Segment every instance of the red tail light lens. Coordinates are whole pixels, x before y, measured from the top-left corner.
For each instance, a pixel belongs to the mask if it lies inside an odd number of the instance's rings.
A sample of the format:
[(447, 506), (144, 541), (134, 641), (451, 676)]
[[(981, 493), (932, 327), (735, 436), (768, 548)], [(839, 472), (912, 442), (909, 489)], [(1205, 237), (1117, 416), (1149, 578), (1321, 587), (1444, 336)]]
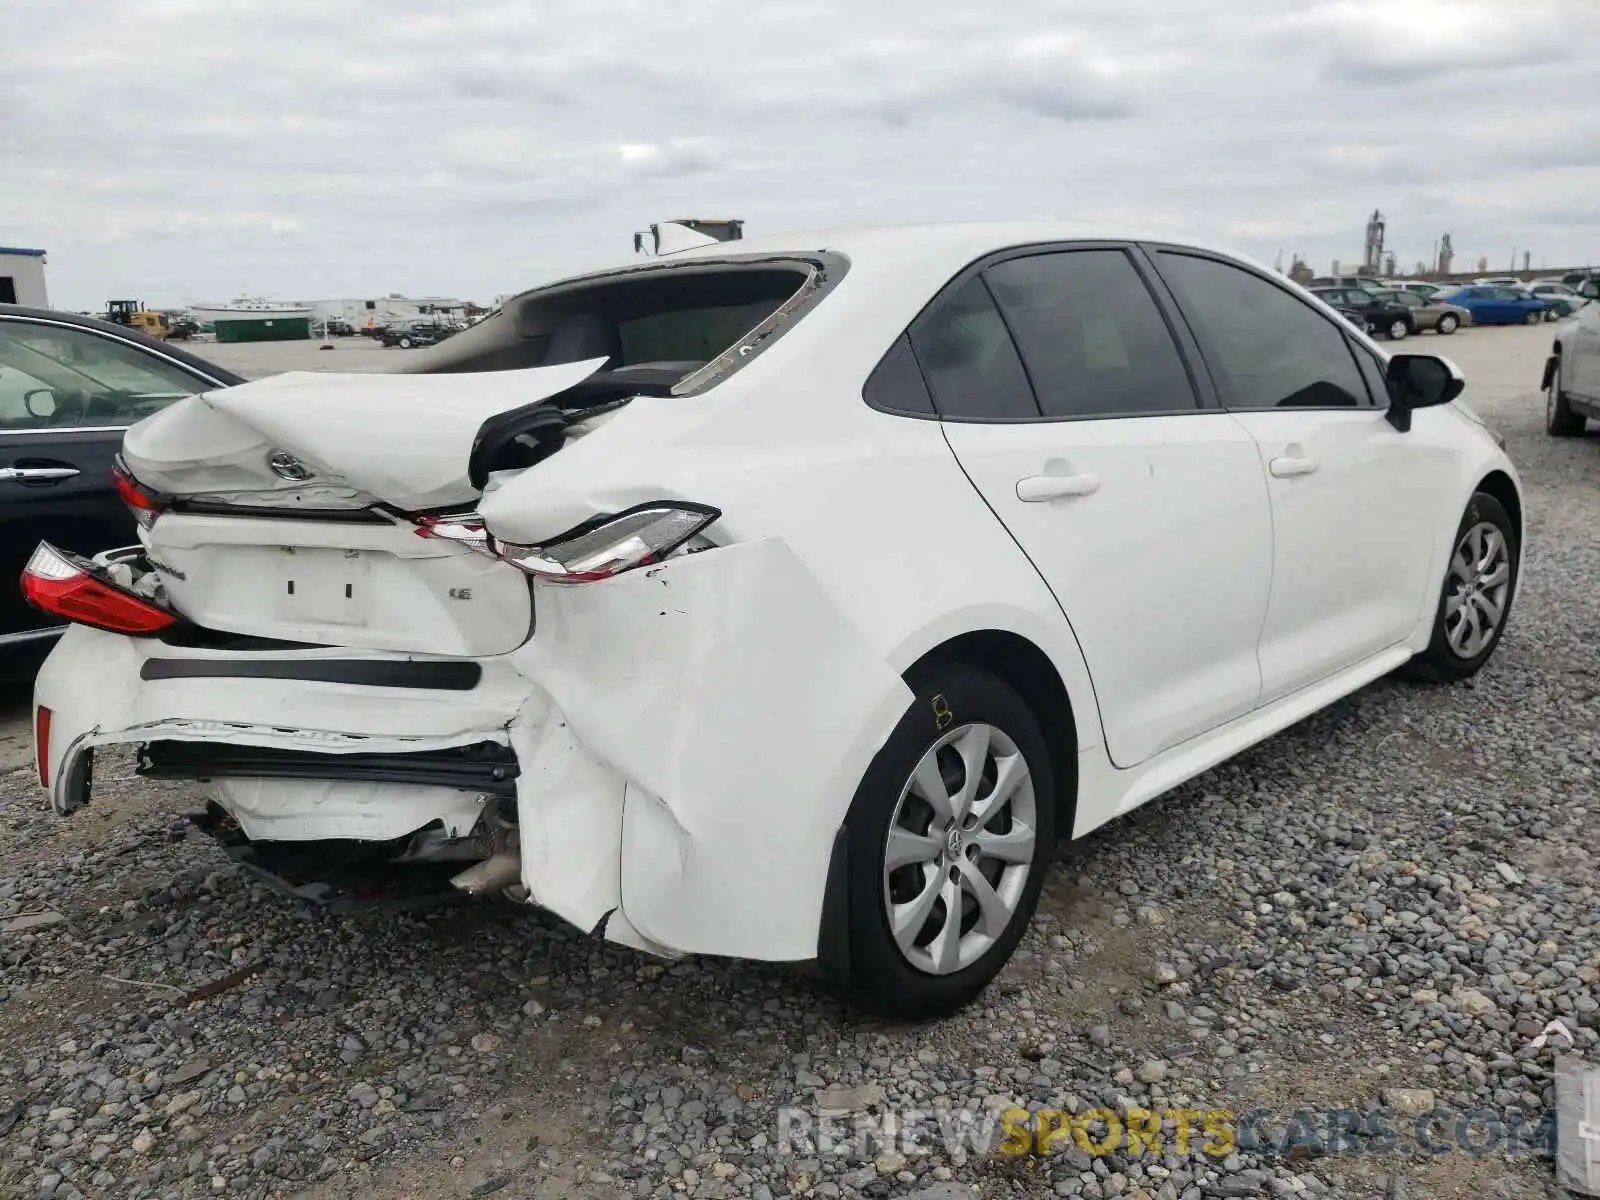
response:
[(115, 486), (119, 496), (132, 512), (135, 518), (141, 526), (148, 528), (164, 507), (160, 499), (145, 490), (121, 464), (113, 467), (112, 473)]
[(664, 559), (698, 539), (703, 530), (720, 518), (722, 512), (714, 507), (686, 502), (652, 502), (612, 515), (594, 518), (541, 546), (522, 546), (491, 539), (491, 548), (496, 557), (543, 581), (567, 584), (600, 581)]
[(178, 623), (176, 615), (99, 577), (87, 563), (42, 541), (26, 564), (21, 579), (21, 592), (29, 602), (43, 611), (83, 624), (109, 631), (133, 635), (150, 635)]
[(50, 709), (40, 705), (36, 710), (35, 719), (35, 754), (40, 787), (48, 788), (50, 782), (49, 771), (50, 767), (49, 742), (52, 714)]

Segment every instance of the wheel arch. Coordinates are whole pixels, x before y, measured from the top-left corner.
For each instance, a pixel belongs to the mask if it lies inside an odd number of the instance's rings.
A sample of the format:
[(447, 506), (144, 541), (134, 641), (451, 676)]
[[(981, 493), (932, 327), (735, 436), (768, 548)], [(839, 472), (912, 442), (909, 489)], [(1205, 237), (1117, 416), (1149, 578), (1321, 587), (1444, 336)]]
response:
[[(1092, 697), (1086, 697), (1087, 710), (1075, 708), (1062, 674), (1051, 657), (1032, 640), (1014, 631), (983, 627), (955, 634), (924, 651), (902, 671), (902, 677), (914, 691), (920, 678), (939, 665), (956, 663), (988, 672), (1013, 687), (1039, 718), (1051, 758), (1057, 837), (1071, 838), (1077, 805), (1079, 720), (1098, 721)], [(848, 919), (850, 901), (848, 824), (840, 823), (830, 856), (819, 923), (817, 958), (809, 965), (812, 971), (847, 992), (852, 989)]]
[(1481, 478), (1472, 491), (1492, 495), (1506, 510), (1517, 530), (1517, 552), (1520, 559), (1525, 541), (1524, 513), (1520, 492), (1516, 484), (1505, 471), (1496, 468)]
[(956, 635), (924, 653), (902, 675), (914, 691), (920, 676), (939, 664), (958, 663), (995, 675), (1018, 693), (1038, 718), (1051, 757), (1057, 830), (1073, 830), (1077, 800), (1078, 719), (1064, 680), (1049, 656), (1029, 639), (1009, 630), (983, 629)]

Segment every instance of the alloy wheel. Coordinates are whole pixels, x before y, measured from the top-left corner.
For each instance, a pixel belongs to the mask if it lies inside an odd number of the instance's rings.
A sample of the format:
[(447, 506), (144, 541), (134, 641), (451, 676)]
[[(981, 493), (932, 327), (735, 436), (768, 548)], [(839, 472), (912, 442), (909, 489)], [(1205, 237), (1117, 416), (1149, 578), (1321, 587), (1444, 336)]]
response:
[(1510, 584), (1510, 554), (1505, 536), (1495, 524), (1483, 520), (1469, 528), (1458, 542), (1451, 560), (1445, 607), (1445, 631), (1447, 644), (1460, 659), (1471, 659), (1484, 651), (1498, 630), (1505, 613)]
[(1388, 331), (1390, 339), (1399, 340), (1405, 338), (1409, 331), (1406, 323), (1402, 320), (1396, 320), (1391, 323)]
[(923, 755), (902, 789), (890, 821), (883, 865), (884, 904), (890, 932), (903, 957), (914, 968), (930, 975), (948, 975), (974, 964), (1001, 938), (1015, 917), (1038, 849), (1036, 800), (1031, 770), (1017, 745), (1003, 730), (988, 724), (968, 724), (945, 733)]

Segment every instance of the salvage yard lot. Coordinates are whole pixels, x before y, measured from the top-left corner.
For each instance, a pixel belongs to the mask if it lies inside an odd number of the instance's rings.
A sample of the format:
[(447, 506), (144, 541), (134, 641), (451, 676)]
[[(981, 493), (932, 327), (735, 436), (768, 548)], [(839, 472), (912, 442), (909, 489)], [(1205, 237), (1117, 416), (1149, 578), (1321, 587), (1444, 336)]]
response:
[[(866, 1023), (787, 970), (701, 960), (665, 964), (581, 937), (557, 921), (502, 905), (460, 905), (420, 914), (318, 919), (244, 877), (181, 820), (199, 792), (135, 779), (126, 757), (102, 763), (94, 804), (64, 823), (42, 812), (26, 757), (26, 685), (0, 703), (0, 921), (31, 926), (0, 934), (0, 1196), (666, 1196), (905, 1196), (950, 1179), (985, 1196), (1397, 1195), (1455, 1197), (1542, 1195), (1551, 1163), (1490, 1155), (1208, 1154), (1197, 1136), (1186, 1154), (1022, 1157), (858, 1145), (841, 1152), (783, 1141), (782, 1113), (830, 1107), (993, 1111), (1020, 1100), (1058, 1108), (1325, 1109), (1428, 1099), (1451, 1112), (1547, 1108), (1551, 1050), (1527, 1045), (1556, 1016), (1591, 1060), (1600, 1060), (1600, 940), (1593, 810), (1600, 753), (1600, 437), (1548, 439), (1536, 386), (1549, 328), (1478, 329), (1416, 345), (1454, 358), (1470, 379), (1466, 400), (1504, 434), (1527, 489), (1529, 536), (1521, 588), (1503, 647), (1472, 683), (1433, 689), (1384, 680), (1063, 851), (1029, 936), (997, 984), (960, 1017), (920, 1027)], [(247, 347), (250, 363), (216, 358), (251, 376), (288, 366), (375, 370), (402, 354), (345, 340), (332, 352), (311, 345)]]

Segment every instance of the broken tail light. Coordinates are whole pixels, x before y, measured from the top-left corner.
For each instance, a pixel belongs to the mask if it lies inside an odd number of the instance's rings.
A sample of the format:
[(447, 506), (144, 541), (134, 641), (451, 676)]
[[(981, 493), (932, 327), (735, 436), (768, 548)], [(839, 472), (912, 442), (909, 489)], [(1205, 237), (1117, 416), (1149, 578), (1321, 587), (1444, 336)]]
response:
[(722, 515), (720, 510), (710, 506), (681, 501), (661, 501), (639, 505), (619, 513), (594, 518), (539, 546), (518, 545), (490, 538), (490, 547), (495, 556), (538, 579), (563, 584), (597, 582), (643, 566), (659, 562), (678, 552), (709, 548), (711, 544), (699, 535)]
[(161, 498), (145, 489), (120, 461), (112, 469), (113, 480), (118, 494), (141, 527), (149, 528), (165, 507)]
[(25, 565), (20, 582), (23, 597), (42, 611), (100, 629), (137, 636), (154, 634), (178, 623), (179, 618), (173, 613), (104, 579), (90, 564), (45, 542), (41, 542)]

